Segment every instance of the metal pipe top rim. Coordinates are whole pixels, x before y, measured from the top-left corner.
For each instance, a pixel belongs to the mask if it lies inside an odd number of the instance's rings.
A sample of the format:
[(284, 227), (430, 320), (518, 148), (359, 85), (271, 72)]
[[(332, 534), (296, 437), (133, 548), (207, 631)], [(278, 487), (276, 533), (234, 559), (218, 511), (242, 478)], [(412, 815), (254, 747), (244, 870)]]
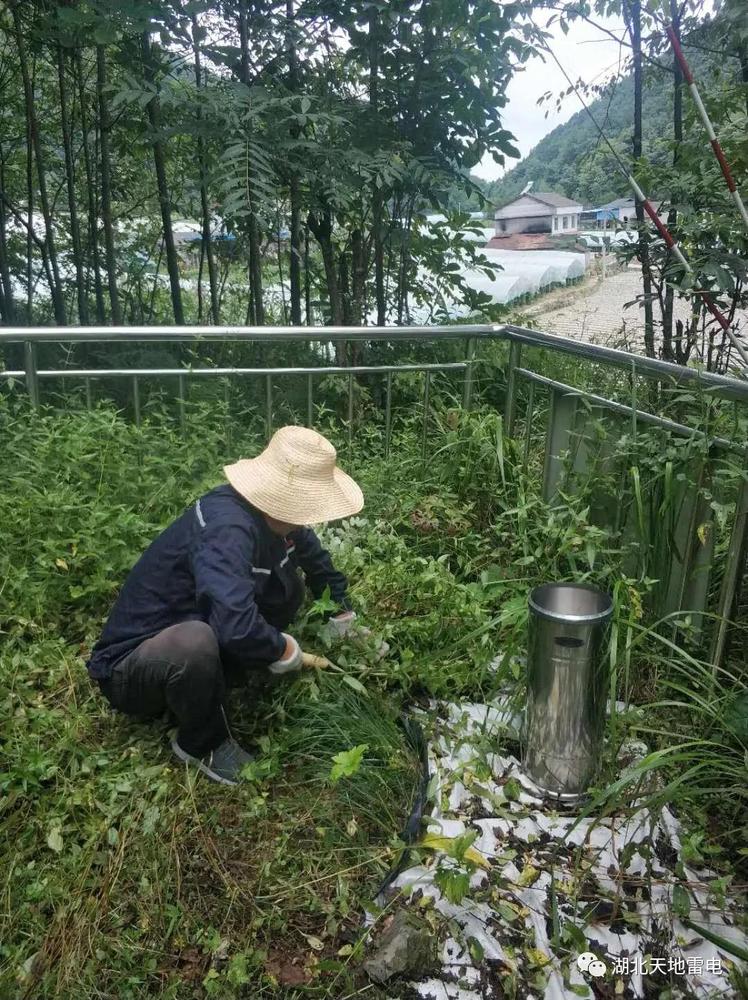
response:
[(375, 339), (416, 340), (437, 337), (441, 339), (467, 339), (478, 336), (496, 336), (496, 326), (492, 324), (448, 324), (446, 325), (394, 327), (328, 326), (250, 326), (170, 325), (152, 326), (148, 325), (116, 326), (97, 325), (83, 326), (52, 326), (0, 327), (0, 341), (16, 342), (131, 341), (161, 341), (224, 340), (239, 339), (273, 341), (318, 340), (360, 340)]
[[(542, 618), (561, 624), (586, 624), (603, 623), (611, 616), (613, 609), (613, 601), (609, 594), (599, 588), (589, 584), (579, 583), (546, 583), (534, 588), (529, 595), (528, 604), (532, 612)], [(568, 600), (585, 595), (585, 602), (599, 604), (599, 610), (581, 610), (579, 614), (552, 608), (550, 598), (555, 595)]]

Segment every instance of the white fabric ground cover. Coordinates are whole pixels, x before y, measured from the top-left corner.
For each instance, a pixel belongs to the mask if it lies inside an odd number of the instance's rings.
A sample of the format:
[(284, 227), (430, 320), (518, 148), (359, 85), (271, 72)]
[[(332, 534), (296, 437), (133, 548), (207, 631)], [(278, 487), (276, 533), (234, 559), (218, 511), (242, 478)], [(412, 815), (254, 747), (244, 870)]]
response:
[[(401, 890), (410, 905), (437, 912), (451, 930), (442, 945), (442, 974), (409, 985), (416, 995), (433, 1000), (481, 1000), (504, 997), (508, 977), (514, 975), (516, 997), (555, 1000), (572, 997), (622, 997), (717, 998), (737, 996), (730, 984), (729, 971), (736, 959), (685, 926), (675, 912), (688, 915), (693, 922), (747, 949), (748, 940), (739, 927), (738, 915), (745, 902), (717, 882), (714, 873), (684, 865), (676, 875), (682, 832), (676, 817), (667, 807), (656, 817), (634, 803), (626, 812), (600, 821), (587, 816), (576, 823), (580, 807), (554, 807), (537, 795), (515, 756), (494, 751), (515, 739), (517, 720), (504, 700), (491, 705), (462, 703), (439, 706), (442, 720), (430, 748), (435, 807), (428, 831), (454, 838), (474, 829), (479, 834), (473, 845), (488, 862), (489, 870), (476, 869), (470, 877), (470, 887), (459, 903), (450, 902), (435, 882), (446, 869), (459, 870), (459, 864), (445, 854), (402, 872), (392, 888)], [(579, 970), (575, 958), (586, 951), (606, 963), (606, 975), (596, 978)], [(627, 746), (621, 767), (647, 754), (642, 743)], [(556, 951), (552, 943), (554, 894), (560, 938)]]

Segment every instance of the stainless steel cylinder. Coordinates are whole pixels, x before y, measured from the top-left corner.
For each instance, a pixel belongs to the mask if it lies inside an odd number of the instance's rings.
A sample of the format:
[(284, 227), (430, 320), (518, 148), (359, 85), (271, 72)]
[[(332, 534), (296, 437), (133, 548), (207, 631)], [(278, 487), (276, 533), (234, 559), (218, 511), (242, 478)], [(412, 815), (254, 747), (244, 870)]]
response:
[(528, 675), (528, 697), (523, 737), (523, 762), (526, 773), (538, 787), (554, 795), (572, 799), (583, 793), (594, 777), (599, 759), (605, 721), (608, 681), (607, 639), (612, 608), (611, 596), (594, 587), (581, 584), (546, 584), (533, 590), (529, 596)]

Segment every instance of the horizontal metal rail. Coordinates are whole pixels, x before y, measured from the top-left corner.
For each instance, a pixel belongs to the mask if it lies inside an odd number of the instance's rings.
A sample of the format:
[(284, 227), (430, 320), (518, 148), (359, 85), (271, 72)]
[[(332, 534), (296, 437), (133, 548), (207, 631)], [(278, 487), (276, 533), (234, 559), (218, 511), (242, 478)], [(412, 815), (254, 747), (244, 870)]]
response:
[(548, 349), (590, 361), (623, 368), (634, 374), (658, 380), (667, 379), (675, 384), (698, 383), (703, 389), (725, 397), (748, 403), (748, 381), (691, 368), (611, 348), (527, 329), (509, 324), (456, 324), (435, 326), (391, 327), (357, 327), (335, 326), (313, 327), (280, 326), (276, 327), (218, 326), (165, 326), (15, 327), (0, 328), (0, 344), (23, 342), (29, 354), (37, 343), (52, 342), (147, 342), (238, 341), (267, 343), (280, 342), (381, 341), (398, 342), (444, 340), (507, 340), (516, 345), (516, 363), (522, 345)]
[(623, 368), (633, 374), (659, 380), (666, 378), (677, 384), (686, 383), (698, 383), (707, 391), (711, 390), (718, 395), (748, 403), (748, 381), (704, 371), (595, 344), (577, 341), (512, 325), (495, 328), (497, 337), (519, 344), (549, 349), (587, 360)]
[(288, 326), (267, 327), (227, 326), (130, 326), (126, 327), (104, 326), (72, 327), (0, 327), (0, 342), (145, 342), (209, 340), (241, 340), (262, 342), (327, 341), (362, 341), (377, 340), (398, 341), (444, 339), (466, 339), (477, 336), (494, 336), (497, 326), (490, 324), (462, 324), (458, 325), (397, 327), (364, 327), (326, 326), (320, 327)]
[[(212, 367), (104, 369), (41, 369), (36, 372), (37, 378), (86, 378), (228, 376), (333, 375), (380, 374), (408, 372), (464, 371), (470, 362), (456, 362), (393, 365), (294, 367), (252, 368), (230, 367), (226, 368)], [(26, 374), (23, 370), (0, 371), (0, 378), (24, 378)]]
[(653, 425), (684, 437), (703, 439), (708, 445), (748, 456), (748, 445), (742, 445), (721, 437), (710, 437), (703, 431), (639, 409), (603, 397), (546, 377), (524, 368), (516, 368), (516, 374), (532, 382), (568, 395), (583, 399), (620, 414), (635, 418), (639, 421)]

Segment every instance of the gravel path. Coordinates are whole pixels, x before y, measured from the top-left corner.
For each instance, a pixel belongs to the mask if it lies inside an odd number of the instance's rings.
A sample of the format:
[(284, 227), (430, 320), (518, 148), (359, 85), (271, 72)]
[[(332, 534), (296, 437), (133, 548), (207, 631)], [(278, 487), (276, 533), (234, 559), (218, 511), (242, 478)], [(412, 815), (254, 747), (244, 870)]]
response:
[[(592, 274), (581, 286), (559, 290), (543, 297), (523, 312), (540, 330), (575, 339), (642, 352), (644, 326), (643, 309), (635, 299), (641, 291), (641, 275), (639, 266), (633, 265), (628, 268), (608, 273), (604, 281), (598, 273)], [(675, 317), (686, 320), (689, 315), (688, 302), (675, 300)], [(748, 330), (748, 315), (742, 312), (739, 316), (739, 323), (744, 335)], [(655, 320), (659, 310), (655, 305)]]

